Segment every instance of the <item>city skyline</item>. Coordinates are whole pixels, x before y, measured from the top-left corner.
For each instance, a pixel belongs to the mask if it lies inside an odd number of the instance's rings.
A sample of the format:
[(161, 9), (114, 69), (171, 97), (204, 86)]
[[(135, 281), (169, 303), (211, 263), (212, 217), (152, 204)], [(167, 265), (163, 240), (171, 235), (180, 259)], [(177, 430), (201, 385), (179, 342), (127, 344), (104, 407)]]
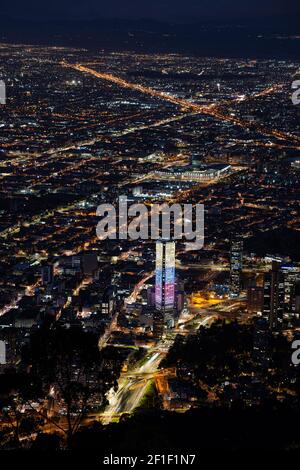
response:
[[(169, 1), (148, 4), (83, 2), (60, 2), (39, 6), (33, 1), (18, 10), (16, 1), (1, 10), (21, 19), (4, 19), (0, 42), (0, 335), (0, 454), (27, 462), (53, 460), (69, 465), (82, 459), (85, 465), (200, 465), (205, 451), (226, 463), (222, 451), (227, 450), (229, 463), (237, 450), (255, 456), (283, 451), (285, 458), (300, 453), (298, 421), (300, 411), (300, 105), (297, 100), (300, 88), (299, 29), (287, 16), (298, 10), (295, 3), (220, 1), (217, 6), (207, 2), (172, 3), (172, 15)], [(270, 19), (282, 14), (283, 23), (265, 21), (265, 14)], [(98, 20), (98, 14), (107, 19), (113, 12), (116, 19)], [(152, 19), (137, 20), (142, 15)]]

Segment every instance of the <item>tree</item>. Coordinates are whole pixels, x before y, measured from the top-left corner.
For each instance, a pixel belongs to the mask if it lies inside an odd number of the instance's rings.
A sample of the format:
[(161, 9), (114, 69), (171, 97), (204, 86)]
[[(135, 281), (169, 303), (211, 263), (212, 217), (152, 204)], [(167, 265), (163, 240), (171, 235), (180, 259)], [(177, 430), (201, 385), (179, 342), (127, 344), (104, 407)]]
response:
[(46, 328), (37, 331), (32, 335), (29, 347), (24, 352), (24, 361), (31, 369), (31, 373), (41, 385), (42, 394), (45, 398), (44, 411), (40, 410), (40, 414), (51, 424), (65, 434), (67, 446), (71, 447), (73, 436), (78, 430), (82, 422), (96, 402), (100, 407), (106, 404), (106, 394), (111, 387), (116, 385), (116, 380), (119, 374), (120, 366), (117, 361), (111, 362), (105, 351), (100, 352), (98, 346), (98, 340), (97, 336), (78, 327), (69, 329), (56, 326), (50, 329)]
[(25, 412), (29, 392), (32, 398), (33, 398), (31, 383), (31, 374), (18, 373), (13, 370), (7, 370), (4, 374), (0, 375), (0, 420), (3, 427), (7, 426), (9, 433), (13, 435), (13, 441), (17, 447), (21, 446), (20, 435), (29, 434), (37, 430), (40, 422), (36, 420), (35, 413), (33, 409), (29, 412)]

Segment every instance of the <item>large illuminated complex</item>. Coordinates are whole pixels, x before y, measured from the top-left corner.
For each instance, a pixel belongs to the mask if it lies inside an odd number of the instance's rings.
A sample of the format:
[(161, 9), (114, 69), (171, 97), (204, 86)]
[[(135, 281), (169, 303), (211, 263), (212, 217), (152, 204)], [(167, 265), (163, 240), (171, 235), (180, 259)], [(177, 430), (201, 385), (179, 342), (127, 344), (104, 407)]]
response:
[(189, 165), (183, 168), (177, 167), (165, 170), (160, 170), (155, 172), (155, 177), (160, 180), (174, 181), (188, 181), (205, 182), (217, 180), (221, 178), (230, 174), (231, 169), (231, 165), (225, 164), (219, 164), (203, 165), (196, 167), (193, 165)]

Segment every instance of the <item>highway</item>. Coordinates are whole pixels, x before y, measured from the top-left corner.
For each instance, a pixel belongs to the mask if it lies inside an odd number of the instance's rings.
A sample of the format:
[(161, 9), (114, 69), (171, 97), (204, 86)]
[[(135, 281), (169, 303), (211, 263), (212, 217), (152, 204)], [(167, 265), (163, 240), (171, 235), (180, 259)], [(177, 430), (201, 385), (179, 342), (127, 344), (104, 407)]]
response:
[[(112, 390), (108, 393), (109, 404), (106, 409), (101, 415), (101, 421), (105, 424), (109, 424), (115, 417), (124, 413), (132, 413), (139, 405), (146, 392), (151, 381), (155, 376), (158, 371), (160, 363), (174, 343), (178, 330), (172, 330), (168, 336), (168, 339), (162, 340), (154, 347), (147, 351), (145, 358), (130, 368), (130, 370), (122, 373), (118, 383), (118, 388), (116, 392)], [(205, 326), (213, 319), (211, 314), (204, 317), (197, 323), (196, 330), (202, 325)]]
[[(146, 392), (149, 384), (158, 368), (161, 361), (166, 353), (155, 350), (149, 353), (148, 351), (146, 360), (142, 365), (139, 364), (130, 370), (130, 377), (128, 377), (127, 373), (122, 374), (118, 384), (118, 388), (117, 392), (111, 391), (109, 397), (109, 404), (102, 416), (102, 420), (103, 424), (109, 424), (115, 415), (125, 413), (130, 413), (138, 406)], [(142, 376), (146, 373), (145, 377)]]
[(152, 96), (152, 97), (167, 101), (175, 105), (180, 107), (183, 112), (190, 111), (196, 113), (200, 113), (208, 115), (220, 120), (226, 121), (245, 129), (252, 129), (266, 136), (295, 143), (300, 142), (300, 136), (293, 134), (283, 132), (275, 129), (273, 130), (257, 124), (242, 120), (235, 116), (227, 112), (221, 110), (221, 106), (231, 105), (261, 97), (280, 91), (283, 85), (275, 85), (267, 88), (257, 93), (247, 96), (239, 96), (231, 100), (221, 101), (218, 103), (213, 103), (206, 105), (200, 105), (191, 101), (176, 97), (168, 93), (163, 92), (135, 83), (130, 82), (124, 79), (109, 73), (99, 72), (95, 70), (78, 63), (73, 64), (62, 61), (60, 65), (67, 68), (71, 68), (83, 73), (91, 75), (95, 77), (115, 84), (123, 88), (128, 89)]

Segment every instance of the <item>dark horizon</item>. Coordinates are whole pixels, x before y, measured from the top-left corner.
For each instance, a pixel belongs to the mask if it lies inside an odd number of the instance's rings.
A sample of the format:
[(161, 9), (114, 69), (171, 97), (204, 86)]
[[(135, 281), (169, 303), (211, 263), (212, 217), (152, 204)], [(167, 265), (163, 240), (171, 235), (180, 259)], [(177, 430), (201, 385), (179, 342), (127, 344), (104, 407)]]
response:
[(113, 0), (108, 3), (101, 1), (91, 0), (84, 3), (80, 0), (70, 1), (72, 0), (55, 1), (50, 4), (41, 4), (36, 0), (30, 0), (24, 4), (21, 0), (14, 0), (0, 8), (0, 14), (23, 20), (76, 20), (109, 19), (139, 20), (143, 19), (156, 20), (169, 23), (170, 22), (183, 23), (209, 21), (219, 21), (223, 22), (235, 20), (241, 21), (250, 19), (257, 20), (270, 17), (289, 17), (292, 21), (300, 11), (300, 7), (297, 1), (293, 0), (286, 1), (280, 0), (247, 0), (242, 3), (236, 0), (219, 0), (213, 3), (205, 0), (200, 3), (195, 0), (188, 0), (183, 4), (178, 0), (167, 0), (161, 1), (155, 0), (150, 3), (142, 4), (137, 0), (126, 2), (119, 0)]
[(240, 20), (222, 21), (218, 20), (212, 21), (206, 20), (183, 23), (168, 22), (157, 19), (133, 19), (111, 18), (43, 20), (31, 19), (15, 19), (10, 16), (4, 16), (0, 14), (0, 22), (1, 28), (0, 39), (1, 43), (22, 43), (42, 45), (85, 47), (91, 50), (102, 48), (108, 51), (114, 50), (153, 53), (160, 52), (167, 52), (188, 53), (198, 56), (249, 58), (290, 58), (296, 61), (299, 56), (299, 48), (297, 39), (299, 32), (299, 22), (288, 17), (251, 18)]

